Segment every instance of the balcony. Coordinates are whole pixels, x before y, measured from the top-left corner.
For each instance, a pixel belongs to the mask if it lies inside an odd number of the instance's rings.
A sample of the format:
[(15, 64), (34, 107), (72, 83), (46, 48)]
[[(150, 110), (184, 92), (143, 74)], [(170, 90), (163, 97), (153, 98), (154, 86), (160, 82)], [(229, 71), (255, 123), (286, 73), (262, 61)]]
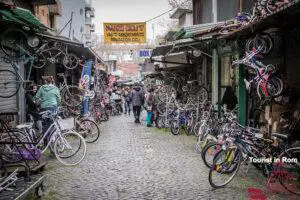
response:
[(93, 23), (90, 28), (90, 32), (95, 32), (95, 25)]

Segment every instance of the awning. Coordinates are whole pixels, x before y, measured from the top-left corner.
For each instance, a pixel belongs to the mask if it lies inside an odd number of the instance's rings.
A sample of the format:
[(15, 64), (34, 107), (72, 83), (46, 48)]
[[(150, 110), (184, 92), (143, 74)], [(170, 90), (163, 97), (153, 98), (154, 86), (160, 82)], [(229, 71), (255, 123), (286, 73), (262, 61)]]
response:
[(47, 33), (36, 33), (36, 35), (40, 36), (47, 39), (51, 39), (54, 40), (59, 41), (65, 44), (74, 46), (81, 47), (82, 47), (83, 49), (84, 45), (83, 43), (72, 40), (71, 40), (68, 38), (62, 36), (58, 36), (54, 35), (51, 33), (45, 34)]
[(210, 57), (212, 56), (212, 52), (211, 41), (212, 37), (207, 37), (200, 40), (192, 39), (186, 39), (177, 41), (172, 45), (172, 49), (170, 49), (170, 51), (165, 54), (165, 56), (170, 55), (168, 54), (183, 52), (192, 51), (196, 50), (200, 51), (206, 55)]
[(196, 38), (194, 37), (205, 35), (206, 37), (209, 33), (213, 33), (218, 34), (219, 30), (222, 26), (225, 23), (223, 22), (220, 22), (216, 23), (212, 23), (202, 24), (185, 27), (183, 28), (173, 35), (173, 37), (175, 40), (191, 38)]
[(153, 49), (151, 57), (154, 58), (152, 57), (165, 56), (173, 47), (173, 45), (160, 45)]
[(3, 21), (11, 22), (15, 23), (32, 28), (44, 30), (48, 29), (48, 27), (47, 27), (43, 24), (28, 10), (21, 8), (17, 7), (14, 9), (8, 10), (0, 10), (0, 14), (2, 18)]
[[(156, 56), (152, 55), (151, 60), (155, 65), (156, 62), (159, 66), (159, 68), (171, 68), (189, 66), (195, 62), (192, 61), (196, 61), (200, 57), (203, 55), (210, 57), (212, 57), (212, 43), (211, 41), (212, 37), (208, 37), (208, 38), (200, 40), (191, 39), (187, 39), (174, 42), (172, 45), (168, 45), (160, 46), (156, 47), (153, 51), (158, 48), (157, 52), (158, 51), (162, 52), (161, 54), (156, 54)], [(198, 55), (193, 54), (197, 51)], [(162, 49), (164, 50), (163, 53)]]
[[(283, 6), (276, 11), (257, 21), (255, 21), (246, 25), (241, 27), (234, 32), (226, 35), (220, 36), (219, 39), (223, 39), (224, 38), (229, 39), (233, 39), (237, 37), (239, 35), (246, 35), (254, 33), (258, 33), (265, 30), (266, 29), (271, 26), (275, 26), (281, 25), (282, 21), (282, 19), (284, 19), (289, 15), (294, 15), (300, 12), (300, 0), (295, 0), (290, 3)], [(294, 19), (297, 20), (299, 19)]]

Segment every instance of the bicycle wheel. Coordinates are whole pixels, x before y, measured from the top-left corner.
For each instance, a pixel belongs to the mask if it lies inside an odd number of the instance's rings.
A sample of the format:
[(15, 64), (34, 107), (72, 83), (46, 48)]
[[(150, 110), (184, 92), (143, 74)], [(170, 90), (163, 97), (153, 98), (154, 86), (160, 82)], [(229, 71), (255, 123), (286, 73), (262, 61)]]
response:
[(158, 120), (157, 118), (158, 128), (165, 128), (166, 126), (165, 121), (165, 117), (163, 116), (159, 116)]
[(259, 53), (264, 54), (265, 54), (265, 53), (267, 49), (265, 41), (261, 38), (257, 36), (253, 38), (251, 38), (249, 39), (246, 44), (246, 51), (248, 52), (252, 52), (254, 50), (258, 50), (259, 48)]
[(158, 99), (162, 102), (167, 103), (169, 98), (170, 98), (172, 94), (174, 91), (173, 87), (169, 85), (166, 85), (162, 87), (158, 90)]
[(27, 34), (21, 30), (19, 29), (9, 28), (2, 32), (2, 33), (0, 36), (1, 48), (6, 55), (10, 58), (13, 59), (22, 57), (25, 53), (24, 50), (28, 49), (27, 48), (26, 46), (27, 42)]
[(220, 152), (222, 149), (222, 145), (218, 143), (212, 142), (210, 142), (205, 145), (207, 146), (204, 146), (201, 153), (201, 157), (205, 165), (209, 168), (211, 168), (213, 164), (214, 159), (218, 152)]
[(95, 121), (88, 119), (81, 119), (75, 127), (76, 127), (75, 131), (82, 135), (86, 142), (88, 143), (92, 143), (98, 140), (98, 139), (100, 135), (100, 130), (98, 126)]
[[(300, 195), (300, 148), (299, 146), (297, 147), (292, 147), (284, 151), (280, 157), (282, 160), (284, 157), (285, 161), (283, 161), (280, 172), (278, 169), (279, 174), (278, 179), (281, 185), (288, 191), (294, 194), (299, 195)], [(291, 162), (286, 162), (289, 161)]]
[(47, 63), (48, 62), (47, 59), (50, 55), (47, 56), (47, 54), (41, 53), (37, 55), (33, 55), (33, 65), (31, 65), (35, 68), (40, 69), (44, 67)]
[(272, 96), (270, 97), (275, 97), (280, 95), (282, 93), (283, 89), (283, 82), (278, 77), (274, 76), (270, 77), (272, 78), (269, 78), (266, 84), (266, 88), (268, 95)]
[(278, 5), (279, 2), (279, 5), (281, 5), (281, 2), (277, 0), (267, 0), (267, 2), (265, 4), (265, 10), (266, 10), (268, 14), (272, 14), (274, 12), (279, 8), (282, 6), (279, 6)]
[(266, 54), (270, 52), (272, 50), (273, 46), (273, 40), (270, 34), (266, 33), (260, 33), (257, 37), (256, 35), (254, 42), (256, 47), (258, 48), (261, 44), (265, 46), (264, 47), (261, 53)]
[(220, 188), (225, 186), (231, 182), (237, 173), (239, 169), (241, 162), (242, 156), (240, 151), (235, 151), (235, 149), (230, 149), (227, 151), (220, 151), (214, 160), (209, 172), (209, 182), (212, 187), (216, 188)]
[(82, 102), (84, 94), (83, 90), (81, 90), (78, 86), (74, 86), (72, 85), (64, 88), (62, 92), (62, 99), (66, 105), (70, 106), (71, 107), (78, 107)]
[(74, 69), (78, 66), (79, 62), (79, 61), (78, 57), (74, 54), (73, 53), (69, 53), (65, 55), (63, 59), (63, 63), (64, 67), (66, 67), (68, 69)]
[(3, 98), (9, 98), (15, 95), (16, 95), (19, 90), (20, 86), (19, 78), (16, 73), (10, 70), (0, 70), (0, 97)]
[(63, 133), (62, 133), (61, 137), (57, 138), (54, 145), (54, 153), (58, 161), (64, 165), (69, 166), (73, 166), (79, 164), (84, 158), (86, 154), (86, 143), (83, 137), (78, 133), (70, 131), (67, 132)]
[(178, 135), (180, 132), (180, 128), (179, 119), (173, 119), (170, 124), (171, 133), (174, 135)]

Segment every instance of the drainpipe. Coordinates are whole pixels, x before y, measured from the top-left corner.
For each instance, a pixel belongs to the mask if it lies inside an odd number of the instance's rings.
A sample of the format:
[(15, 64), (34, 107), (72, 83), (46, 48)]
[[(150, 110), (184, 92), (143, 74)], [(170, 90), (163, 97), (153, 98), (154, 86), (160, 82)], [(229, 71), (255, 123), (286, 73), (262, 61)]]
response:
[[(219, 59), (216, 47), (214, 50), (213, 48), (213, 54), (212, 63), (213, 67), (212, 74), (213, 77), (212, 78), (213, 83), (212, 84), (212, 102), (215, 106), (217, 102), (218, 102), (220, 97), (219, 96), (219, 75)], [(213, 23), (217, 23), (218, 19), (217, 10), (217, 0), (212, 0), (212, 13)]]

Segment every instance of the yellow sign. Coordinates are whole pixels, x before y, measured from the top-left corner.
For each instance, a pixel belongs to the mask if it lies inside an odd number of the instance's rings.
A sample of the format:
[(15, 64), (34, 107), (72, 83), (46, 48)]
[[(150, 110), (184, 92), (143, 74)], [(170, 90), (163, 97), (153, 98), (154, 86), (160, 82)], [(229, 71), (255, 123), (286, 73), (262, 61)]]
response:
[(104, 40), (105, 44), (137, 44), (146, 43), (146, 25), (145, 21), (140, 23), (104, 23)]

